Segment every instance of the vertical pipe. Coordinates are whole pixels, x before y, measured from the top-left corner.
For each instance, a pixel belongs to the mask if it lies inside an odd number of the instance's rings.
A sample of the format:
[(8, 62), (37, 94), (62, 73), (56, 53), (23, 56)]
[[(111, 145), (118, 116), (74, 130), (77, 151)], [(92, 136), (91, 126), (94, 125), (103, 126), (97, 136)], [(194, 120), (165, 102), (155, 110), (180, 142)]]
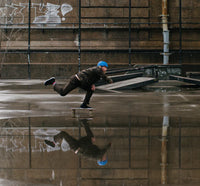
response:
[(32, 151), (31, 148), (32, 150), (31, 145), (31, 123), (30, 125), (31, 121), (30, 123), (30, 117), (28, 118), (29, 124), (29, 167), (31, 170), (32, 166)]
[(181, 142), (182, 144), (181, 135), (181, 119), (179, 119), (179, 168), (180, 170), (182, 166), (181, 165)]
[(169, 64), (169, 34), (168, 25), (168, 21), (167, 16), (168, 18), (167, 9), (167, 0), (162, 0), (162, 19), (163, 35), (163, 40), (164, 44), (163, 49), (163, 64), (165, 65)]
[(166, 96), (162, 97), (164, 98), (163, 111), (164, 115), (163, 117), (162, 130), (161, 147), (161, 184), (166, 184), (167, 182), (167, 169), (166, 171), (167, 165), (167, 139), (169, 123), (169, 118), (168, 114), (169, 106), (168, 97)]
[(30, 79), (31, 78), (30, 65), (30, 44), (31, 40), (30, 36), (31, 28), (31, 0), (29, 0), (29, 7), (28, 22), (28, 52), (27, 50), (28, 54), (28, 78)]
[[(80, 174), (81, 168), (81, 156), (78, 157), (79, 161), (78, 165), (77, 178), (77, 186), (79, 186), (81, 181), (81, 172)], [(81, 137), (81, 121), (79, 121), (79, 140)]]
[(129, 0), (129, 66), (131, 66), (131, 0)]
[[(29, 135), (29, 167), (31, 170), (32, 166), (32, 153), (31, 138), (31, 121), (30, 117), (28, 117), (28, 121)], [(30, 103), (28, 103), (28, 109), (30, 112)]]
[[(151, 131), (151, 123), (150, 125), (151, 121), (149, 116), (148, 118), (148, 153), (147, 157), (150, 157), (151, 147), (151, 134), (152, 136)], [(150, 176), (151, 173), (149, 172), (151, 172), (150, 169), (150, 161), (147, 161), (147, 171), (148, 169), (147, 177), (150, 178), (151, 174)], [(150, 184), (150, 179), (149, 180), (148, 178), (147, 185), (149, 186)]]
[(179, 63), (182, 64), (182, 0), (179, 0)]
[(169, 118), (168, 116), (164, 116), (163, 118), (162, 133), (162, 137), (161, 142), (162, 140), (161, 153), (161, 184), (166, 184), (167, 182), (167, 175), (166, 171), (167, 163), (167, 132), (169, 125)]
[[(129, 114), (129, 168), (131, 168), (131, 146), (132, 148), (131, 141), (131, 117)], [(131, 110), (131, 109), (130, 108), (130, 110)]]
[(81, 0), (79, 0), (79, 22), (78, 37), (78, 71), (82, 70), (81, 69)]

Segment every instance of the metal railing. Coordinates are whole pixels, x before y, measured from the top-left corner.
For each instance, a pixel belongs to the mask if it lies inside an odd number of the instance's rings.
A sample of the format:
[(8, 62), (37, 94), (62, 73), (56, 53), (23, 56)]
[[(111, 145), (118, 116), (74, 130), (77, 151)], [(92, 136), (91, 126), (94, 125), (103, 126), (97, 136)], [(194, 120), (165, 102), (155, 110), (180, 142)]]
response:
[[(78, 45), (77, 50), (70, 50), (72, 52), (78, 54), (78, 61), (77, 65), (79, 71), (81, 68), (81, 53), (94, 52), (98, 53), (101, 52), (111, 52), (115, 53), (116, 52), (127, 53), (128, 57), (128, 61), (127, 66), (131, 66), (133, 62), (132, 56), (136, 54), (142, 54), (140, 53), (151, 54), (160, 54), (162, 51), (162, 49), (158, 50), (141, 50), (143, 49), (133, 50), (131, 45), (134, 44), (134, 40), (132, 39), (133, 35), (133, 31), (136, 31), (140, 29), (152, 29), (150, 28), (136, 28), (136, 26), (141, 25), (157, 25), (157, 28), (161, 30), (162, 21), (158, 22), (133, 22), (134, 18), (131, 14), (132, 7), (131, 0), (129, 0), (128, 11), (128, 17), (122, 18), (123, 19), (127, 19), (127, 22), (107, 23), (106, 22), (102, 23), (94, 23), (96, 22), (89, 23), (83, 22), (83, 18), (81, 14), (82, 5), (81, 4), (81, 0), (78, 0), (78, 23), (53, 23), (49, 23), (50, 26), (47, 28), (41, 23), (39, 29), (63, 29), (63, 30), (67, 29), (71, 29), (78, 32)], [(113, 29), (117, 27), (120, 29), (128, 29), (128, 44), (127, 49), (121, 49), (123, 50), (117, 49), (113, 50), (105, 49), (100, 51), (96, 50), (82, 50), (81, 45), (82, 40), (81, 35), (82, 31), (87, 28), (82, 27), (89, 25), (98, 25), (87, 29)], [(17, 23), (11, 24), (10, 23), (4, 24), (0, 24), (0, 30), (5, 31), (5, 32), (9, 29), (19, 28), (20, 29), (28, 29), (28, 44), (27, 49), (23, 50), (19, 49), (0, 49), (0, 52), (5, 54), (10, 53), (24, 53), (28, 55), (27, 59), (29, 79), (31, 76), (31, 71), (30, 67), (31, 61), (31, 53), (65, 53), (69, 52), (69, 50), (65, 49), (52, 50), (48, 49), (31, 49), (31, 31), (35, 29), (37, 24), (31, 22), (31, 6), (32, 2), (29, 0), (28, 15), (28, 23), (20, 24), (22, 23), (16, 24)], [(183, 27), (182, 29), (183, 24), (200, 24), (200, 23), (190, 23), (182, 21), (182, 4), (181, 0), (179, 0), (179, 20), (176, 22), (168, 22), (169, 26), (176, 24), (178, 25), (179, 39), (179, 50), (170, 50), (170, 53), (179, 55), (179, 64), (182, 64), (182, 57), (183, 53), (198, 53), (200, 50), (188, 50), (184, 51), (182, 48), (182, 35)], [(123, 25), (127, 28), (119, 28), (119, 25)], [(59, 25), (59, 27), (54, 27), (55, 24)], [(142, 17), (138, 17), (139, 20)], [(110, 26), (114, 26), (113, 28)]]

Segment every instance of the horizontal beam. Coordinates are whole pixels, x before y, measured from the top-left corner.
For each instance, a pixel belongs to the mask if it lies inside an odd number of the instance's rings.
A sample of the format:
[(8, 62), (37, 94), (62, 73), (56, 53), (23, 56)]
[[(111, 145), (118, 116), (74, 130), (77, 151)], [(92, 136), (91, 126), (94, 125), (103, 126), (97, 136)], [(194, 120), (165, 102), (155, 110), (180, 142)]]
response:
[(137, 77), (139, 78), (134, 78), (127, 80), (117, 82), (110, 84), (103, 85), (98, 87), (98, 89), (109, 90), (130, 90), (130, 89), (142, 87), (152, 83), (155, 83), (157, 80), (155, 78), (141, 77)]
[[(143, 73), (141, 72), (137, 73), (131, 73), (123, 74), (119, 75), (109, 76), (113, 81), (114, 82), (116, 82), (126, 80), (133, 78), (139, 77), (143, 76)], [(99, 86), (104, 84), (106, 83), (102, 80), (103, 81), (100, 81), (94, 85)], [(126, 70), (125, 72), (127, 72)]]
[(185, 77), (179, 76), (170, 75), (170, 79), (172, 80), (176, 80), (189, 83), (197, 85), (200, 85), (200, 80), (192, 78)]
[[(88, 40), (90, 41), (81, 41), (81, 49), (84, 50), (128, 50), (129, 45), (128, 44), (128, 39), (127, 41), (117, 40), (119, 41), (105, 40), (101, 40), (97, 41), (93, 40), (92, 41)], [(63, 50), (76, 50), (78, 47), (78, 42), (73, 40), (59, 41), (60, 40), (52, 41), (36, 41), (36, 40), (30, 42), (30, 46), (32, 50)], [(161, 41), (133, 41), (135, 40), (131, 41), (131, 46), (132, 50), (161, 50), (163, 46), (163, 42)], [(14, 41), (2, 41), (0, 42), (1, 50), (27, 50), (28, 46), (28, 41), (16, 41), (12, 40)], [(182, 44), (182, 50), (200, 50), (200, 45), (199, 41), (183, 41)], [(179, 42), (177, 41), (172, 41), (173, 46), (172, 50), (178, 50), (179, 48)]]

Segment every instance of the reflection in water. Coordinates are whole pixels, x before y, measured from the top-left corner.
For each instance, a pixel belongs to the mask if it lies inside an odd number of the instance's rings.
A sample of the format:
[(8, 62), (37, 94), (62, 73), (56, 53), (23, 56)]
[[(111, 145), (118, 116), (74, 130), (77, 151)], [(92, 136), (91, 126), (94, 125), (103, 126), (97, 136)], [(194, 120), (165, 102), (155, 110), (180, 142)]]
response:
[(167, 175), (166, 171), (167, 165), (167, 135), (169, 124), (169, 118), (168, 116), (164, 116), (163, 118), (162, 133), (162, 137), (161, 142), (162, 140), (161, 155), (161, 182), (162, 184), (166, 184), (167, 182), (166, 173)]
[[(62, 147), (55, 146), (55, 150), (48, 150), (48, 146), (44, 142), (45, 139), (51, 141), (53, 136), (59, 134), (62, 130), (78, 139), (81, 136), (85, 136), (85, 131), (80, 129), (83, 128), (78, 120), (70, 120), (64, 117), (28, 118), (0, 120), (1, 127), (0, 134), (0, 150), (1, 158), (0, 162), (1, 174), (2, 179), (16, 180), (22, 182), (34, 183), (37, 185), (41, 184), (56, 185), (79, 185), (111, 185), (114, 183), (117, 185), (154, 185), (165, 184), (188, 185), (186, 184), (198, 185), (200, 181), (199, 175), (200, 171), (200, 139), (199, 118), (188, 118), (170, 117), (166, 116), (152, 116), (130, 117), (128, 121), (123, 118), (97, 118), (90, 121), (89, 124), (96, 137), (97, 146), (103, 146), (108, 141), (112, 141), (112, 148), (107, 152), (108, 162), (105, 166), (101, 167), (96, 164), (96, 162), (86, 159), (81, 156), (74, 156), (74, 152), (70, 151), (63, 151)], [(31, 139), (29, 136), (29, 126), (31, 126)], [(65, 121), (64, 125), (57, 121)]]
[(169, 116), (167, 115), (168, 113), (169, 105), (169, 101), (167, 96), (165, 94), (163, 97), (163, 109), (165, 116), (163, 116), (162, 129), (162, 140), (161, 138), (162, 143), (161, 148), (161, 184), (166, 184), (167, 182), (167, 140), (169, 124)]
[(70, 149), (74, 151), (75, 154), (79, 154), (92, 159), (96, 159), (99, 166), (100, 165), (101, 166), (106, 165), (108, 160), (107, 159), (106, 153), (108, 149), (111, 145), (111, 143), (110, 143), (103, 148), (101, 149), (96, 145), (94, 145), (95, 139), (95, 138), (91, 130), (90, 129), (89, 124), (88, 124), (86, 119), (82, 119), (84, 120), (80, 120), (85, 129), (86, 133), (86, 136), (82, 137), (79, 139), (78, 140), (73, 137), (66, 132), (65, 131), (61, 131), (61, 132), (54, 136), (52, 141), (48, 140), (45, 140), (45, 142), (48, 146), (55, 147), (57, 142), (64, 139), (69, 145)]

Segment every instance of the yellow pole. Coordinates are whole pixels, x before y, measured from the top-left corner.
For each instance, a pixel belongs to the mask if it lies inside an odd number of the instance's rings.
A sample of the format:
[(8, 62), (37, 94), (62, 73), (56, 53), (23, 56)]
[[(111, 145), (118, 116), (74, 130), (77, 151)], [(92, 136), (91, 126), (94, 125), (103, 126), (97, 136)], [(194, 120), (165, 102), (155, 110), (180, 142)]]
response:
[(163, 31), (168, 31), (168, 21), (167, 16), (168, 18), (167, 10), (168, 12), (167, 7), (167, 0), (162, 0), (162, 21), (163, 25), (162, 23), (163, 29)]

